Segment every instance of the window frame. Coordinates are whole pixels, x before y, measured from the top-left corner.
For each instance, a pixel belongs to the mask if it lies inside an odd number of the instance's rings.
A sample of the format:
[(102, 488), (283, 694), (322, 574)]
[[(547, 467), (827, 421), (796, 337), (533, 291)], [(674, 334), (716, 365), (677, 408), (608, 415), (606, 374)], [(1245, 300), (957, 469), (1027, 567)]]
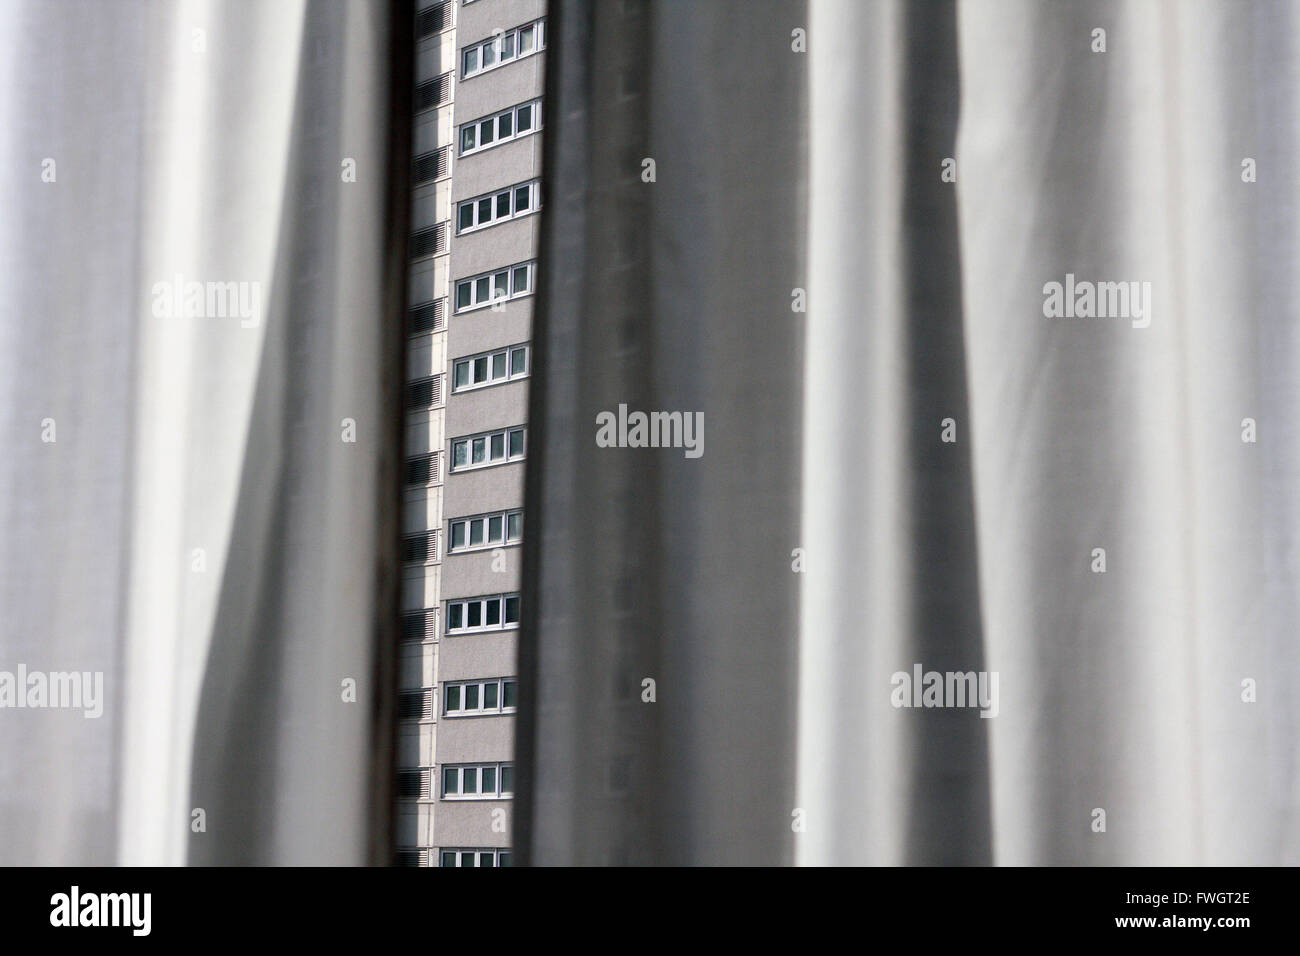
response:
[[(457, 202), (454, 219), (457, 236), (472, 234), (501, 224), (536, 214), (541, 208), (541, 196), (540, 179), (535, 178), (530, 180), (522, 181), (462, 200)], [(497, 205), (496, 201), (502, 193), (508, 193), (510, 197), (511, 212), (502, 217), (496, 213)], [(516, 199), (518, 191), (525, 188), (529, 190), (529, 206), (522, 212), (517, 209)], [(484, 221), (479, 221), (479, 206), (485, 200), (490, 200), (492, 208), (492, 216)], [(461, 210), (467, 207), (472, 211), (474, 222), (466, 227), (461, 225)]]
[[(531, 343), (522, 343), (455, 358), (451, 361), (452, 393), (458, 394), (508, 383), (529, 377), (531, 373)], [(488, 378), (482, 381), (473, 381), (474, 363), (481, 359), (488, 359)], [(499, 355), (504, 355), (506, 362), (506, 375), (501, 378), (492, 378), (492, 359)], [(524, 353), (524, 370), (518, 373), (513, 372), (513, 356), (518, 350)], [(457, 369), (463, 365), (468, 367), (468, 376), (471, 380), (466, 385), (457, 385)]]
[[(515, 105), (495, 113), (485, 115), (458, 125), (456, 131), (457, 157), (469, 156), (539, 132), (542, 124), (541, 98), (535, 98)], [(526, 108), (530, 108), (530, 128), (522, 134), (519, 130), (518, 112)], [(493, 141), (483, 144), (481, 136), (481, 125), (492, 122)], [(503, 137), (501, 134), (502, 118), (510, 116), (511, 132)], [(465, 134), (469, 128), (474, 128), (474, 145), (467, 148)]]
[[(512, 630), (517, 630), (520, 626), (520, 619), (522, 615), (521, 592), (503, 592), (494, 594), (478, 595), (467, 597), (446, 599), (443, 603), (443, 633), (447, 636), (454, 636)], [(488, 604), (491, 600), (499, 602), (497, 623), (485, 624), (488, 616)], [(507, 606), (511, 598), (517, 602), (518, 617), (513, 621), (507, 621)], [(479, 604), (479, 625), (469, 625), (469, 607), (474, 604)], [(460, 613), (454, 616), (462, 623), (453, 627), (453, 606), (461, 607)]]
[[(509, 769), (513, 776), (514, 764), (512, 760), (501, 762), (481, 762), (442, 764), (438, 769), (439, 799), (446, 801), (478, 801), (513, 800), (514, 790), (505, 791), (502, 786), (504, 778), (504, 770)], [(485, 795), (482, 789), (482, 771), (489, 769), (494, 770), (496, 783), (493, 791)], [(465, 771), (471, 769), (476, 770), (476, 792), (467, 795), (464, 791)], [(447, 774), (448, 770), (457, 771), (457, 785), (455, 793), (449, 795), (446, 788)]]
[[(524, 59), (545, 50), (546, 37), (545, 16), (499, 32), (481, 40), (468, 44), (460, 49), (459, 66), (461, 79), (468, 79)], [(534, 28), (533, 48), (528, 53), (520, 53), (519, 34), (529, 28)], [(502, 59), (501, 53), (507, 36), (512, 37), (514, 52), (508, 59)], [(484, 66), (483, 48), (493, 47), (494, 61), (491, 65)], [(475, 58), (478, 65), (474, 70), (468, 70), (465, 65), (467, 57), (471, 52), (476, 54)]]
[[(450, 440), (451, 472), (458, 473), (520, 462), (526, 458), (527, 450), (527, 424), (522, 424), (501, 429), (455, 437)], [(510, 455), (510, 438), (515, 433), (523, 433), (523, 450), (517, 455)], [(502, 437), (503, 457), (495, 460), (492, 456), (492, 439)], [(474, 443), (480, 440), (484, 442), (484, 460), (480, 462), (473, 462)], [(456, 450), (458, 445), (465, 445), (465, 464), (456, 465)]]
[[(517, 704), (507, 706), (505, 702), (506, 684), (513, 684), (517, 702), (518, 682), (517, 677), (503, 677), (477, 680), (451, 681), (442, 683), (440, 701), (441, 707), (440, 716), (449, 719), (501, 716), (517, 713)], [(496, 685), (498, 705), (494, 708), (483, 707), (484, 689), (490, 685)], [(465, 701), (465, 687), (478, 687), (479, 706), (473, 709), (463, 706)], [(457, 690), (461, 705), (454, 710), (448, 710), (447, 699), (451, 689)]]
[[(497, 304), (532, 295), (536, 285), (537, 260), (533, 259), (519, 262), (455, 280), (453, 284), (453, 314), (459, 314), (491, 307)], [(520, 269), (527, 269), (526, 289), (520, 290), (515, 288), (515, 274)], [(506, 277), (507, 287), (504, 295), (497, 293), (498, 285), (494, 280), (503, 273)], [(467, 285), (470, 292), (470, 302), (461, 306), (460, 288)], [(488, 283), (487, 296), (480, 301), (478, 294), (478, 284), (486, 279)]]
[[(489, 853), (493, 855), (493, 863), (491, 868), (510, 868), (512, 864), (512, 848), (506, 847), (443, 847), (438, 849), (438, 868), (453, 868), (444, 862), (445, 854), (456, 854), (456, 861), (454, 868), (465, 868), (462, 858), (462, 854), (476, 854), (476, 859), (472, 868), (486, 868), (480, 866), (477, 859), (478, 855)], [(510, 862), (502, 864), (501, 859), (504, 855)]]
[[(523, 508), (516, 508), (452, 518), (448, 520), (447, 554), (461, 554), (492, 550), (497, 548), (514, 547), (522, 543), (522, 524)], [(484, 531), (482, 544), (470, 544), (472, 523), (479, 521), (483, 522)], [(489, 537), (490, 521), (494, 518), (500, 518), (502, 522), (502, 537), (500, 541), (492, 541)], [(510, 516), (519, 516), (520, 534), (512, 540), (509, 536)], [(463, 525), (465, 545), (458, 547), (454, 546), (456, 525)]]

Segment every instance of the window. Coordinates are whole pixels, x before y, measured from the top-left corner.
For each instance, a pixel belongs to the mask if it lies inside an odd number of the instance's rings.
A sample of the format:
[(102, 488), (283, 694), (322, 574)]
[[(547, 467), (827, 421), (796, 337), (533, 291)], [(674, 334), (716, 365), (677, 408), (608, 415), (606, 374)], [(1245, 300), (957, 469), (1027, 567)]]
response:
[(528, 345), (519, 345), (453, 360), (453, 391), (458, 392), (500, 383), (528, 375)]
[(534, 262), (526, 262), (481, 275), (458, 280), (456, 284), (456, 312), (483, 307), (529, 294), (533, 291)]
[(428, 720), (434, 718), (434, 688), (425, 688), (418, 690), (402, 691), (399, 696), (399, 720)]
[(440, 867), (511, 867), (512, 851), (506, 848), (443, 848), (440, 854)]
[(442, 767), (442, 799), (447, 800), (465, 800), (476, 799), (483, 800), (509, 798), (513, 796), (513, 765), (505, 763), (489, 763), (446, 766)]
[(460, 126), (460, 154), (464, 156), (538, 131), (541, 123), (541, 101), (537, 100), (516, 106), (496, 114), (471, 121)]
[(514, 510), (456, 519), (450, 521), (451, 552), (460, 552), (520, 543), (522, 535), (522, 510)]
[(540, 20), (532, 23), (496, 34), (487, 40), (465, 47), (462, 52), (462, 77), (468, 77), (504, 65), (534, 53), (544, 48), (544, 21)]
[(520, 597), (517, 593), (452, 600), (447, 602), (447, 634), (479, 632), (493, 630), (512, 629), (518, 626), (520, 619)]
[(524, 426), (452, 440), (452, 471), (455, 472), (522, 459), (525, 451)]
[(443, 700), (443, 713), (450, 717), (491, 715), (514, 712), (516, 708), (517, 690), (516, 681), (513, 677), (483, 681), (457, 682), (444, 685)]
[(540, 208), (540, 181), (533, 181), (519, 184), (461, 202), (457, 207), (457, 233), (462, 234), (535, 212)]

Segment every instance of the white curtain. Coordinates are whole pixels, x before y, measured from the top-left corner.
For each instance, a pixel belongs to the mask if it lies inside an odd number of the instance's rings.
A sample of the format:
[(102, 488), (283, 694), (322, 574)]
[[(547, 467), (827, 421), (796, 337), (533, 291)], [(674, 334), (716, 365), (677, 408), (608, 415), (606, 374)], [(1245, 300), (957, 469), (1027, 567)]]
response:
[[(393, 269), (387, 267), (390, 8), (387, 3), (36, 1), (0, 5), (0, 167), (0, 385), (3, 389), (0, 566), (0, 671), (103, 673), (105, 702), (98, 718), (71, 709), (0, 709), (0, 862), (52, 864), (227, 862), (355, 863), (370, 860), (384, 774), (374, 770), (380, 712), (376, 634), (397, 613), (378, 561), (392, 553), (396, 441)], [(200, 299), (169, 301), (168, 289), (200, 282)]]
[[(1280, 864), (1300, 861), (1300, 724), (1296, 546), (1300, 539), (1300, 328), (1297, 324), (1297, 93), (1300, 17), (1292, 4), (1195, 3), (863, 5), (815, 1), (811, 7), (810, 240), (804, 531), (815, 564), (802, 589), (799, 795), (811, 819), (800, 862), (987, 861), (1006, 864)], [(1000, 675), (999, 716), (894, 708), (882, 689), (917, 661), (934, 670), (986, 670)], [(1045, 283), (1077, 280), (1150, 282), (1149, 314), (1127, 318), (1045, 317)], [(954, 418), (957, 443), (941, 444), (941, 420)], [(955, 185), (939, 176), (944, 157), (956, 159)]]
[[(546, 219), (532, 379), (516, 858), (537, 863), (733, 863), (1266, 864), (1300, 862), (1297, 544), (1300, 540), (1300, 358), (1295, 269), (1300, 12), (1278, 2), (789, 2), (611, 3), (559, 0), (548, 15)], [(74, 708), (0, 707), (0, 863), (362, 863), (384, 859), (388, 797), (400, 397), (403, 115), (389, 89), (409, 87), (388, 3), (12, 2), (0, 5), (0, 431), (0, 674), (103, 673), (102, 715)], [(703, 451), (596, 446), (596, 416), (619, 408), (704, 414)], [(896, 675), (915, 669), (998, 676), (996, 717), (969, 706), (897, 707)], [(1152, 292), (1108, 318), (1049, 316), (1051, 283), (1131, 283)], [(166, 294), (191, 282), (204, 290), (196, 309)], [(233, 289), (237, 304), (218, 316), (206, 295)]]
[[(1296, 322), (1298, 10), (1283, 2), (846, 2), (610, 5), (572, 0), (552, 8), (547, 240), (529, 496), (535, 622), (521, 654), (538, 696), (520, 726), (526, 795), (521, 854), (535, 862), (1151, 864), (1272, 864), (1300, 862), (1300, 660), (1296, 549), (1300, 539), (1300, 328)], [(704, 412), (705, 454), (695, 461), (672, 449), (595, 448), (594, 416), (619, 407)], [(895, 674), (926, 671), (998, 675), (997, 708), (895, 706)], [(1045, 286), (1080, 282), (1149, 283), (1151, 301), (1116, 302), (1115, 317), (1052, 317)]]

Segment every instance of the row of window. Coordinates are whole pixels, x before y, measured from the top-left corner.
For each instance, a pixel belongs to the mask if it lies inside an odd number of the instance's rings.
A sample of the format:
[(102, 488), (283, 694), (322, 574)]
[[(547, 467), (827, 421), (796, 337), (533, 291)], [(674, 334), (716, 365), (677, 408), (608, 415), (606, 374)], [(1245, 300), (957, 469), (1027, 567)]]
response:
[(520, 621), (520, 596), (516, 594), (501, 594), (450, 600), (446, 602), (446, 634), (455, 634), (517, 628)]
[[(508, 462), (520, 461), (524, 458), (525, 446), (524, 427), (520, 426), (456, 439), (452, 441), (453, 457), (452, 471), (456, 472)], [(405, 463), (405, 484), (412, 485), (436, 483), (440, 480), (439, 453), (431, 452), (408, 458)]]
[[(451, 682), (443, 684), (442, 713), (445, 717), (486, 716), (512, 713), (516, 710), (517, 683), (514, 677), (484, 680)], [(434, 688), (403, 691), (399, 696), (399, 718), (403, 720), (431, 720), (434, 716)]]
[(459, 129), (460, 156), (466, 156), (538, 132), (541, 125), (541, 99), (511, 107), (498, 113), (462, 124)]
[[(455, 519), (450, 522), (451, 542), (450, 552), (459, 553), (517, 544), (522, 540), (522, 509), (513, 510)], [(437, 528), (404, 535), (403, 539), (402, 560), (406, 563), (437, 561)]]
[(525, 427), (519, 426), (453, 439), (452, 444), (452, 468), (454, 472), (520, 460), (525, 456)]
[(521, 183), (457, 203), (457, 233), (462, 234), (535, 212), (540, 208), (541, 193), (539, 181)]
[(440, 867), (511, 867), (512, 851), (507, 848), (445, 848), (440, 851)]
[[(480, 800), (511, 799), (514, 793), (514, 767), (512, 763), (493, 763), (450, 764), (442, 766), (440, 797), (444, 800)], [(429, 768), (398, 770), (397, 786), (398, 796), (405, 798), (432, 799), (432, 774)]]
[[(520, 596), (516, 593), (479, 596), (446, 601), (446, 633), (455, 634), (482, 631), (513, 629), (519, 625)], [(403, 614), (401, 637), (402, 641), (421, 641), (434, 639), (437, 635), (437, 608), (426, 608)]]
[[(528, 344), (523, 344), (469, 356), (453, 361), (453, 392), (463, 392), (524, 377), (528, 374)], [(406, 406), (411, 409), (434, 407), (442, 404), (442, 375), (436, 375), (408, 381), (406, 388)]]
[(507, 64), (535, 53), (544, 48), (545, 40), (543, 19), (516, 28), (498, 33), (486, 40), (465, 47), (462, 51), (462, 77), (469, 77)]
[(512, 867), (512, 851), (508, 848), (486, 848), (480, 847), (444, 848), (440, 851), (430, 848), (420, 848), (399, 848), (396, 853), (396, 865), (406, 867), (428, 867), (431, 860), (437, 860), (440, 867)]
[(512, 299), (531, 294), (534, 290), (536, 263), (531, 261), (520, 263), (456, 281), (455, 302), (455, 311), (459, 312), (503, 303)]
[(508, 381), (526, 376), (529, 370), (529, 345), (523, 344), (473, 355), (453, 361), (453, 392), (459, 392)]
[(501, 512), (452, 520), (450, 524), (451, 552), (458, 552), (517, 543), (522, 539), (522, 509)]
[(443, 715), (448, 716), (480, 716), (514, 712), (516, 708), (517, 692), (517, 682), (513, 677), (489, 680), (445, 683), (443, 689)]
[[(525, 457), (525, 428), (521, 426), (455, 439), (452, 443), (453, 454), (452, 471), (456, 472), (521, 460)], [(405, 481), (406, 485), (436, 484), (440, 479), (439, 455), (436, 451), (408, 458), (405, 463)]]
[(443, 766), (441, 794), (443, 800), (458, 799), (500, 799), (513, 797), (514, 767), (512, 763), (486, 763)]

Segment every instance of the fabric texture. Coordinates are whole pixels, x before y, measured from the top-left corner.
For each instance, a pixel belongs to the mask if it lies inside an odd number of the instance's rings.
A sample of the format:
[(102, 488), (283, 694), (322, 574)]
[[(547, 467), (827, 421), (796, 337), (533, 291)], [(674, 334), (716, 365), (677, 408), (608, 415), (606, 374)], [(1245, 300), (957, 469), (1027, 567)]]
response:
[[(535, 863), (1272, 864), (1300, 862), (1297, 677), (1298, 410), (1296, 304), (1297, 10), (1282, 2), (951, 3), (850, 2), (611, 5), (565, 0), (552, 4), (545, 260), (529, 468), (531, 637), (524, 639), (522, 753), (521, 857)], [(704, 456), (690, 460), (679, 449), (598, 447), (595, 416), (619, 407), (703, 412)], [(997, 677), (997, 713), (894, 696), (915, 669)]]
[(3, 389), (0, 566), (0, 670), (102, 672), (105, 701), (98, 718), (69, 709), (5, 709), (0, 715), (0, 859), (7, 864), (359, 863), (378, 858), (390, 776), (373, 766), (389, 721), (377, 648), (394, 646), (396, 587), (378, 563), (395, 555), (400, 361), (400, 259), (390, 266), (389, 45), (392, 12), (386, 3), (69, 2), (7, 2), (0, 10), (0, 42), (6, 79), (0, 90), (0, 265), (0, 385)]
[[(687, 4), (555, 0), (548, 14), (545, 216), (530, 398), (515, 860), (540, 864), (1292, 864), (1300, 862), (1300, 600), (1300, 344), (1295, 267), (1300, 11), (1282, 0), (1117, 0), (1093, 3), (714, 0)], [(6, 672), (103, 674), (101, 708), (6, 707), (0, 711), (0, 863), (361, 863), (387, 860), (395, 643), (403, 220), (410, 40), (387, 2), (9, 2), (0, 8), (0, 390), (0, 696)], [(606, 447), (597, 423), (634, 412), (703, 416), (692, 447)], [(986, 702), (955, 697), (951, 673), (997, 693)], [(929, 671), (942, 676), (932, 704), (920, 686)]]

